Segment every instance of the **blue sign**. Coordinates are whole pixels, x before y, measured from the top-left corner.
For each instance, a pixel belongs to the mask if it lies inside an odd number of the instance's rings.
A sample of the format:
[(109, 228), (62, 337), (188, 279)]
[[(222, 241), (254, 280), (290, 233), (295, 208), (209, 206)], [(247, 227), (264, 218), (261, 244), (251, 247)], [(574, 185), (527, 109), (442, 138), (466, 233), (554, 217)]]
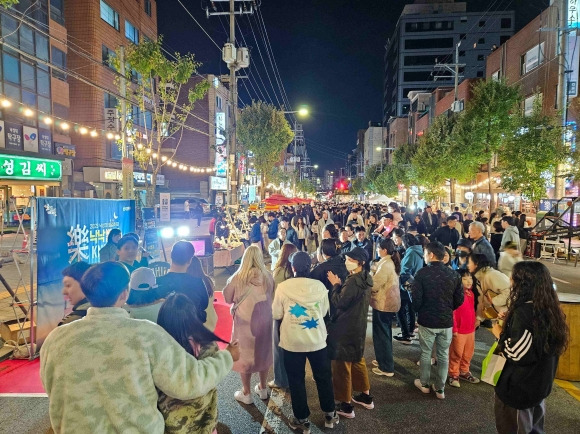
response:
[(123, 234), (134, 231), (135, 223), (135, 202), (130, 200), (102, 200), (71, 198), (58, 198), (38, 197), (36, 201), (37, 207), (37, 276), (38, 290), (37, 343), (40, 345), (49, 333), (63, 317), (65, 312), (65, 305), (62, 294), (62, 270), (73, 263), (81, 261), (93, 264), (99, 262), (99, 250), (107, 243), (108, 233), (115, 228), (120, 229)]
[(23, 150), (23, 134), (22, 125), (15, 124), (13, 123), (5, 122), (5, 131), (6, 135), (5, 140), (6, 149), (15, 150)]
[(48, 154), (52, 155), (53, 151), (52, 138), (50, 130), (43, 129), (39, 129), (39, 154)]

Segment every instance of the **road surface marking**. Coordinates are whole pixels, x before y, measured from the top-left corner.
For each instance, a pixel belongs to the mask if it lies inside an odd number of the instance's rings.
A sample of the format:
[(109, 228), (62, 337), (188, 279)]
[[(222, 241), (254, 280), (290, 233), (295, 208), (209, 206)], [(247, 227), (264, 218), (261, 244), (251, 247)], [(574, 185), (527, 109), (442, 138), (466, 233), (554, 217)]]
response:
[(564, 280), (559, 279), (554, 277), (552, 277), (552, 279), (558, 282), (566, 284), (570, 284), (571, 283)]
[(580, 389), (578, 389), (575, 385), (568, 381), (555, 379), (554, 382), (568, 393), (577, 400), (580, 401)]

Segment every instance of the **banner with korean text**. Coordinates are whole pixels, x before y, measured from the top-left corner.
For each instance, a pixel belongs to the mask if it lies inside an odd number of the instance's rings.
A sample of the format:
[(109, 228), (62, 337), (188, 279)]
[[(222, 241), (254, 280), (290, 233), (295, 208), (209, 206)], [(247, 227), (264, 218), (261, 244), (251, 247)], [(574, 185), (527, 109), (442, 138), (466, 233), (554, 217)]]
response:
[(99, 250), (106, 245), (109, 231), (116, 228), (121, 230), (122, 234), (135, 231), (135, 202), (131, 200), (100, 200), (76, 198), (60, 198), (38, 197), (37, 202), (37, 330), (37, 344), (40, 346), (48, 334), (73, 307), (66, 305), (62, 293), (62, 270), (73, 263), (81, 261), (93, 264), (99, 262)]

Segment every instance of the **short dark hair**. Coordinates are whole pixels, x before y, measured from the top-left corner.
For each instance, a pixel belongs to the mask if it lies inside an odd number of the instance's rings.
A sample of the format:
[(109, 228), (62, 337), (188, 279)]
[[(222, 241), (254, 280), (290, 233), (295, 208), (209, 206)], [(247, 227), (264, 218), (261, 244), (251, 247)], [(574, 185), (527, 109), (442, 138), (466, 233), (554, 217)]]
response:
[(62, 270), (62, 275), (65, 277), (70, 277), (79, 282), (80, 282), (84, 274), (91, 266), (90, 264), (80, 261), (82, 262), (76, 262)]
[(486, 255), (482, 254), (475, 253), (471, 253), (468, 258), (469, 259), (476, 265), (477, 270), (488, 267), (492, 267), (493, 265), (487, 257)]
[(402, 237), (403, 245), (407, 248), (416, 245), (420, 245), (420, 243), (414, 235), (407, 233)]
[(511, 226), (515, 225), (514, 224), (513, 219), (511, 216), (503, 216), (501, 219), (501, 221), (503, 221), (507, 223)]
[(425, 248), (428, 252), (433, 254), (437, 260), (441, 261), (444, 259), (445, 253), (445, 247), (440, 242), (436, 241), (434, 242), (429, 242), (425, 247)]
[(357, 234), (359, 232), (365, 232), (366, 234), (366, 230), (364, 226), (358, 226), (356, 229)]
[(471, 273), (466, 268), (464, 269), (460, 269), (456, 270), (461, 277), (463, 278), (465, 276), (469, 275), (471, 278)]
[(447, 217), (447, 222), (451, 220), (456, 221), (457, 219), (457, 217), (453, 215), (451, 215)]
[(395, 228), (394, 230), (393, 228), (392, 234), (398, 236), (398, 237), (402, 237), (405, 233), (403, 229), (399, 228)]
[(349, 223), (350, 224), (345, 225), (345, 229), (349, 229), (354, 232), (354, 228), (353, 225)]
[(85, 272), (81, 280), (81, 287), (83, 292), (93, 307), (110, 307), (114, 306), (122, 292), (128, 288), (130, 280), (130, 275), (128, 269), (122, 264), (118, 262), (109, 261), (100, 264), (94, 265)]
[(283, 222), (288, 222), (291, 220), (287, 219), (289, 218), (285, 216), (281, 218), (280, 221)]
[(257, 220), (258, 220), (256, 216), (252, 216), (251, 218), (250, 216), (249, 223), (253, 224), (257, 222)]
[(328, 224), (324, 227), (323, 232), (326, 231), (330, 232), (331, 238), (338, 238), (338, 231), (335, 225), (333, 224)]
[(407, 232), (413, 232), (417, 231), (417, 226), (415, 225), (409, 225), (408, 229), (407, 227)]
[(121, 238), (117, 244), (118, 251), (119, 250), (126, 244), (130, 242), (135, 243), (137, 247), (139, 245), (139, 241), (135, 236), (130, 234), (126, 234)]
[(171, 253), (171, 261), (177, 265), (185, 265), (189, 263), (195, 254), (195, 249), (191, 243), (184, 240), (180, 240), (175, 243), (172, 248)]
[(333, 257), (338, 255), (337, 246), (337, 240), (335, 239), (329, 238), (331, 239), (326, 239), (322, 240), (321, 245), (321, 253), (328, 257)]
[(273, 212), (269, 212), (268, 215), (268, 217), (271, 217), (275, 218), (276, 216), (277, 215)]

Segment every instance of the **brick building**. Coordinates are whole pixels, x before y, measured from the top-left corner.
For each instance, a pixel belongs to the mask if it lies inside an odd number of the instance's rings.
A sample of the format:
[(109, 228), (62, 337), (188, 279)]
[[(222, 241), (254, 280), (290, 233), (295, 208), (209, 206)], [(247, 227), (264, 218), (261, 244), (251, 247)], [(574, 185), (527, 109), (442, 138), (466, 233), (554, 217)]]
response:
[[(84, 126), (90, 131), (95, 130), (100, 132), (105, 129), (104, 108), (116, 108), (118, 102), (114, 95), (119, 93), (115, 80), (115, 74), (109, 61), (119, 47), (138, 43), (146, 38), (153, 40), (157, 39), (157, 17), (155, 0), (84, 0), (84, 1), (65, 1), (64, 15), (69, 41), (74, 44), (75, 50), (59, 55), (69, 69), (81, 73), (92, 85), (71, 77), (67, 78), (70, 89), (70, 109), (66, 115), (71, 121)], [(101, 198), (119, 198), (121, 178), (121, 152), (115, 140), (100, 134), (94, 137), (77, 128), (71, 130), (71, 139), (76, 148), (75, 182), (79, 187), (78, 195), (93, 196)], [(137, 116), (135, 123), (146, 122), (143, 116)], [(139, 131), (139, 125), (134, 126)]]

